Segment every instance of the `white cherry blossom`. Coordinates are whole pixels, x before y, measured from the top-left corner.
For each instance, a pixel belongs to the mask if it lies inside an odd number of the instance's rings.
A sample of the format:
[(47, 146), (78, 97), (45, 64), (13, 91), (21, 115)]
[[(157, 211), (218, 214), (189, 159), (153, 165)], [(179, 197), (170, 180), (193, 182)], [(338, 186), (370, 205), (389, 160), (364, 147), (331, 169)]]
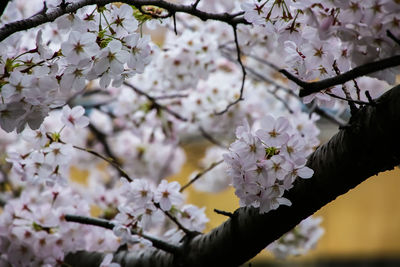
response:
[(65, 105), (62, 110), (62, 115), (61, 120), (67, 127), (74, 128), (82, 128), (86, 127), (89, 123), (89, 118), (85, 116), (84, 117), (85, 109), (81, 106), (76, 106), (71, 109), (68, 105)]
[(84, 59), (90, 58), (95, 55), (99, 52), (99, 48), (96, 42), (96, 35), (89, 33), (83, 33), (72, 31), (69, 36), (68, 41), (63, 43), (61, 46), (62, 52), (69, 62), (76, 64), (80, 61)]
[(155, 193), (154, 198), (155, 202), (160, 204), (161, 209), (165, 211), (169, 211), (172, 207), (172, 205), (180, 205), (183, 201), (183, 197), (181, 193), (179, 192), (180, 186), (178, 182), (173, 182), (169, 183), (165, 180), (162, 180), (160, 184), (159, 184)]

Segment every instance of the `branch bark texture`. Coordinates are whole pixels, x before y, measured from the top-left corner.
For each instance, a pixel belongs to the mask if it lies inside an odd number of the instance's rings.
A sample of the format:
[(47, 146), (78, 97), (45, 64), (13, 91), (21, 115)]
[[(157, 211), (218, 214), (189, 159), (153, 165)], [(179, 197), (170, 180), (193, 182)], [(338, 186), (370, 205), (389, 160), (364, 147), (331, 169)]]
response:
[[(235, 211), (234, 216), (218, 227), (206, 234), (197, 236), (181, 247), (180, 252), (174, 255), (154, 249), (147, 250), (142, 252), (117, 252), (116, 259), (124, 266), (218, 266), (237, 266), (251, 259), (269, 244), (290, 230), (302, 220), (311, 215), (328, 203), (356, 186), (368, 178), (380, 172), (393, 169), (400, 161), (400, 85), (395, 87), (377, 100), (375, 106), (365, 106), (352, 117), (348, 126), (341, 130), (327, 143), (319, 148), (310, 156), (307, 165), (316, 172), (311, 179), (296, 181), (294, 187), (286, 196), (293, 204), (289, 207), (284, 206), (261, 216), (255, 208), (241, 208)], [(104, 256), (98, 253), (79, 252), (68, 256), (67, 260), (75, 266), (95, 266), (90, 264), (98, 261)]]
[(333, 86), (343, 84), (346, 82), (362, 76), (371, 74), (386, 69), (395, 67), (400, 65), (400, 55), (395, 55), (390, 57), (361, 65), (339, 75), (319, 81), (313, 82), (305, 82), (299, 79), (295, 76), (284, 69), (278, 70), (286, 77), (294, 82), (302, 88), (299, 93), (299, 97), (304, 97), (309, 95), (323, 90)]
[[(51, 22), (62, 15), (74, 12), (83, 7), (89, 5), (97, 5), (102, 6), (110, 3), (117, 2), (114, 0), (79, 0), (72, 3), (67, 3), (67, 5), (61, 5), (54, 9), (48, 11), (44, 9), (43, 12), (40, 12), (34, 15), (29, 18), (7, 24), (0, 28), (0, 41), (1, 41), (16, 32), (27, 30), (48, 22)], [(241, 13), (236, 14), (222, 13), (210, 13), (199, 10), (196, 5), (183, 5), (171, 3), (163, 0), (121, 0), (117, 1), (120, 2), (133, 5), (140, 9), (142, 6), (149, 5), (153, 5), (164, 9), (169, 12), (168, 16), (172, 16), (176, 13), (186, 13), (195, 16), (202, 20), (215, 20), (227, 23), (233, 26), (239, 24), (250, 24), (241, 16)]]

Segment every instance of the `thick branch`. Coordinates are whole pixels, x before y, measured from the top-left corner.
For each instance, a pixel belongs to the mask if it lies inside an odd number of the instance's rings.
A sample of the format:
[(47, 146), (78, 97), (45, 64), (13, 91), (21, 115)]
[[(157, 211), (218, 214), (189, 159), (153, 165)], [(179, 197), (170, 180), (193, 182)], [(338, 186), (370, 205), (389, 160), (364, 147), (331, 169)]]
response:
[[(73, 222), (90, 225), (98, 226), (107, 229), (112, 230), (116, 226), (112, 222), (104, 219), (87, 217), (83, 216), (75, 215), (71, 215), (67, 214), (66, 216), (65, 214), (65, 220), (69, 222)], [(168, 243), (162, 240), (149, 236), (145, 234), (140, 234), (132, 230), (132, 234), (137, 235), (139, 235), (148, 240), (152, 242), (153, 246), (160, 249), (170, 253), (177, 253), (179, 249), (177, 246)]]
[(371, 62), (361, 65), (339, 75), (329, 78), (315, 82), (306, 82), (300, 79), (296, 76), (284, 69), (281, 69), (272, 63), (265, 60), (254, 55), (250, 54), (244, 54), (268, 66), (284, 75), (284, 76), (298, 85), (302, 88), (299, 94), (300, 97), (304, 97), (313, 93), (315, 93), (333, 86), (343, 84), (348, 81), (353, 80), (356, 78), (389, 68), (395, 67), (400, 65), (400, 55), (396, 55), (383, 59), (377, 61)]
[(362, 76), (366, 75), (389, 68), (395, 67), (400, 65), (400, 55), (396, 55), (391, 57), (361, 65), (341, 74), (334, 77), (315, 82), (310, 82), (310, 83), (302, 81), (285, 70), (280, 70), (281, 73), (294, 82), (302, 88), (299, 93), (300, 97), (303, 97), (320, 91), (336, 85), (343, 84), (346, 82)]
[[(320, 147), (310, 156), (307, 165), (315, 171), (314, 176), (310, 179), (296, 181), (295, 186), (286, 196), (294, 204), (290, 207), (283, 206), (264, 215), (260, 215), (256, 208), (241, 208), (236, 211), (233, 216), (224, 223), (207, 234), (197, 236), (190, 241), (185, 248), (185, 252), (173, 258), (170, 254), (158, 251), (147, 252), (140, 259), (135, 252), (117, 256), (125, 266), (237, 266), (252, 258), (269, 244), (297, 225), (300, 221), (311, 215), (328, 203), (356, 186), (368, 178), (380, 172), (394, 168), (400, 161), (400, 96), (400, 85), (392, 89), (377, 100), (375, 106), (365, 106), (350, 120), (350, 124), (339, 132), (326, 144)], [(161, 263), (155, 264), (154, 257)], [(140, 260), (141, 264), (135, 265)]]
[[(45, 23), (54, 21), (57, 18), (65, 14), (73, 12), (85, 6), (96, 4), (102, 6), (116, 1), (114, 0), (81, 0), (79, 1), (74, 1), (65, 6), (60, 6), (47, 12), (41, 12), (29, 18), (7, 24), (0, 29), (0, 42), (15, 32), (17, 32), (30, 29)], [(186, 13), (199, 18), (202, 20), (215, 20), (227, 23), (231, 25), (236, 25), (240, 23), (245, 24), (249, 23), (242, 17), (242, 13), (235, 14), (223, 13), (210, 13), (198, 10), (196, 6), (175, 4), (162, 0), (121, 0), (117, 2), (121, 2), (133, 5), (140, 9), (142, 6), (149, 5), (157, 6), (166, 10), (171, 14), (180, 13)]]

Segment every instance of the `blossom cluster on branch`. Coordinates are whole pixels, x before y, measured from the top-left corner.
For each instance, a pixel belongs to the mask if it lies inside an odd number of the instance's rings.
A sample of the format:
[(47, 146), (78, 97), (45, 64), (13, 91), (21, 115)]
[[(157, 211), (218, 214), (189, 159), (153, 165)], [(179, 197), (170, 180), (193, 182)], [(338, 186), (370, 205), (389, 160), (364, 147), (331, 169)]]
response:
[(238, 127), (236, 131), (237, 140), (230, 147), (230, 153), (224, 155), (225, 160), (229, 166), (229, 174), (232, 178), (235, 189), (235, 193), (240, 199), (241, 206), (253, 206), (259, 208), (259, 213), (265, 213), (278, 208), (281, 205), (291, 205), (291, 201), (282, 196), (285, 191), (293, 187), (293, 183), (297, 177), (304, 178), (310, 178), (313, 174), (313, 170), (305, 166), (306, 162), (306, 158), (311, 152), (305, 145), (307, 138), (312, 139), (319, 131), (314, 132), (314, 136), (312, 135), (303, 138), (298, 130), (291, 125), (288, 119), (281, 117), (275, 119), (271, 116), (266, 116), (259, 123), (259, 129), (253, 132), (248, 123), (243, 126)]
[[(8, 49), (2, 49), (0, 57), (0, 73), (2, 82), (1, 127), (8, 132), (16, 129), (20, 133), (24, 128), (27, 122), (32, 129), (38, 129), (51, 108), (62, 106), (75, 94), (82, 92), (88, 81), (99, 78), (99, 83), (102, 88), (108, 87), (112, 81), (113, 86), (120, 86), (125, 79), (143, 71), (145, 66), (151, 61), (151, 49), (148, 37), (143, 37), (137, 32), (138, 22), (133, 15), (133, 9), (128, 5), (109, 5), (104, 7), (90, 6), (82, 8), (75, 14), (67, 14), (57, 19), (56, 26), (50, 26), (46, 35), (46, 28), (30, 32), (31, 35), (36, 35), (36, 42), (20, 42), (17, 37), (23, 33), (16, 34), (2, 42)], [(7, 22), (7, 18), (1, 22)], [(12, 5), (8, 9), (13, 9)]]

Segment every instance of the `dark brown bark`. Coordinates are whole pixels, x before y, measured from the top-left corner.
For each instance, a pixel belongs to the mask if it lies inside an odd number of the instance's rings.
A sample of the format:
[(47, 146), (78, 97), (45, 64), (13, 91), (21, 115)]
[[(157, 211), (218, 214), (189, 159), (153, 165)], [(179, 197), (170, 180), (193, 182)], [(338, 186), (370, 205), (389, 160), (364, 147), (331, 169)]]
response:
[(371, 74), (376, 72), (390, 68), (396, 67), (400, 65), (400, 55), (393, 55), (393, 56), (364, 64), (356, 67), (348, 71), (333, 77), (318, 81), (314, 82), (305, 82), (301, 80), (291, 73), (284, 69), (279, 70), (281, 73), (301, 87), (299, 94), (300, 97), (304, 97), (331, 87), (337, 85), (343, 84), (356, 78)]
[[(289, 207), (283, 206), (262, 216), (256, 208), (241, 208), (235, 211), (234, 216), (218, 227), (206, 234), (197, 236), (186, 245), (179, 254), (174, 256), (164, 252), (153, 250), (140, 255), (136, 252), (126, 253), (118, 253), (116, 258), (125, 266), (237, 266), (251, 259), (269, 244), (297, 225), (300, 221), (311, 215), (340, 195), (344, 194), (368, 178), (380, 172), (393, 169), (400, 161), (400, 85), (392, 89), (377, 100), (375, 106), (366, 106), (362, 108), (352, 117), (349, 125), (340, 131), (327, 143), (317, 149), (309, 159), (307, 165), (316, 172), (311, 179), (296, 181), (293, 189), (286, 196), (294, 203)], [(79, 262), (79, 258), (84, 258), (91, 253), (82, 253), (66, 257), (69, 262)]]

